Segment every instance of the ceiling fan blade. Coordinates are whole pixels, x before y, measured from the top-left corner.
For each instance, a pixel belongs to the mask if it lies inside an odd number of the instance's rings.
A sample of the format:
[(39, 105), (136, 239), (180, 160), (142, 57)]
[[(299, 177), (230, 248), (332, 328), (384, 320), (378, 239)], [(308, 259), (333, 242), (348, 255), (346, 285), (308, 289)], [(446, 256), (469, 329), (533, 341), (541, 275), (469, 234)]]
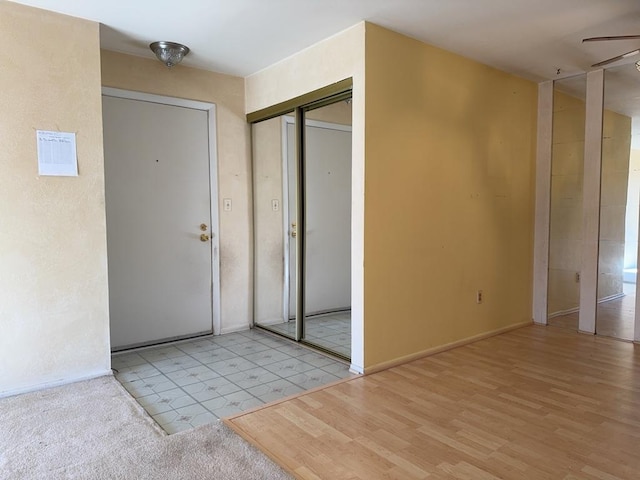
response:
[(640, 53), (640, 49), (636, 49), (621, 55), (616, 56), (598, 63), (592, 65), (592, 67), (598, 67), (606, 65), (617, 61), (626, 58), (636, 55)]
[(608, 36), (596, 37), (586, 38), (581, 41), (583, 42), (601, 41), (618, 40), (625, 40), (640, 39), (640, 35), (628, 35), (626, 36)]

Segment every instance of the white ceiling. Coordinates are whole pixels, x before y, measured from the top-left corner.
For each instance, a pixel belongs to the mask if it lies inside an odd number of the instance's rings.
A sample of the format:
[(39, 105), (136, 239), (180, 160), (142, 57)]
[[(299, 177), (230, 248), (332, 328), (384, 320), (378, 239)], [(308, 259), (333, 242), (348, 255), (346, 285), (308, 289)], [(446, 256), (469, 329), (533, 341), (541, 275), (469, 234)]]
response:
[[(366, 20), (533, 81), (565, 78), (590, 70), (590, 64), (639, 48), (640, 39), (582, 44), (582, 38), (593, 36), (628, 35), (640, 34), (640, 0), (180, 0), (13, 0), (21, 3), (100, 22), (102, 48), (153, 58), (147, 44), (159, 40), (180, 42), (190, 47), (192, 52), (183, 60), (185, 65), (241, 76), (247, 76), (349, 27), (361, 21)], [(639, 55), (611, 65), (612, 69), (620, 66), (615, 96), (616, 108), (634, 116), (640, 116), (640, 75), (632, 64), (640, 59)]]
[(185, 65), (241, 76), (247, 76), (363, 20), (367, 20), (407, 35), (534, 81), (555, 78), (558, 67), (562, 77), (588, 70), (593, 63), (640, 47), (640, 40), (582, 44), (580, 39), (590, 36), (640, 34), (640, 0), (180, 0), (16, 0), (20, 3), (93, 20), (103, 24), (101, 35), (103, 48), (152, 58), (148, 43), (158, 40), (176, 41), (188, 45), (192, 51), (184, 61)]

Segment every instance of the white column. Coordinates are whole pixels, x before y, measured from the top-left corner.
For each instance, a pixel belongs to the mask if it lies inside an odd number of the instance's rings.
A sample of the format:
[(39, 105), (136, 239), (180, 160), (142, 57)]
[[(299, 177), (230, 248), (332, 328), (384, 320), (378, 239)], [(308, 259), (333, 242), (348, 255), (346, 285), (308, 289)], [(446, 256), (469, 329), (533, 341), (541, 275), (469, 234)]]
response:
[(538, 84), (538, 119), (536, 169), (535, 218), (534, 251), (533, 280), (533, 307), (532, 311), (533, 321), (538, 324), (547, 324), (547, 305), (548, 283), (550, 213), (552, 141), (553, 111), (553, 80)]
[(597, 296), (600, 207), (600, 196), (602, 149), (603, 106), (604, 88), (604, 70), (598, 70), (587, 73), (587, 90), (585, 136), (583, 199), (583, 216), (582, 259), (580, 293), (579, 331), (586, 333), (595, 333)]

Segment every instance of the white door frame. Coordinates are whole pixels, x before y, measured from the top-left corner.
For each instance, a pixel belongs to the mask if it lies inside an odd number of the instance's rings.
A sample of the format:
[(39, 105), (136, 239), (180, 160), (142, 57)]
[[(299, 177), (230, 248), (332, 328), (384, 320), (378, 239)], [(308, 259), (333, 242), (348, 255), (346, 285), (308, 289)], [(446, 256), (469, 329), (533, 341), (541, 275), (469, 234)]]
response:
[[(289, 233), (289, 190), (288, 167), (288, 125), (295, 125), (295, 117), (287, 115), (282, 117), (282, 168), (283, 188), (282, 203), (284, 242), (284, 266), (283, 311), (283, 319), (286, 323), (290, 317), (290, 311), (289, 306), (290, 298), (290, 255), (291, 237)], [(306, 126), (316, 127), (347, 132), (352, 132), (352, 126), (308, 119), (304, 121)]]
[(207, 112), (209, 140), (209, 155), (211, 226), (211, 255), (212, 263), (211, 268), (212, 278), (211, 295), (212, 327), (214, 335), (219, 335), (221, 331), (220, 304), (220, 269), (219, 246), (219, 229), (218, 192), (218, 171), (216, 125), (216, 104), (190, 100), (106, 87), (102, 87), (102, 95), (112, 97), (143, 101), (158, 104), (188, 108)]

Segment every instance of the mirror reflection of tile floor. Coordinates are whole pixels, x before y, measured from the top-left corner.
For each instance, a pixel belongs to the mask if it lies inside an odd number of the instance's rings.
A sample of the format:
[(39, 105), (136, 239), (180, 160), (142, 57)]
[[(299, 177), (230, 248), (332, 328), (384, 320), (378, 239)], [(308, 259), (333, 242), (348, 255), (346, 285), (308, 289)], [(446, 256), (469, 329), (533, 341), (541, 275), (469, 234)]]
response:
[[(350, 359), (351, 353), (351, 311), (344, 311), (307, 317), (305, 324), (305, 340), (311, 343), (321, 346), (346, 357)], [(296, 322), (293, 320), (285, 323), (268, 325), (267, 328), (291, 337), (295, 335)]]
[(112, 366), (117, 379), (168, 434), (192, 428), (284, 397), (350, 376), (347, 364), (282, 338), (257, 330), (201, 338), (127, 352), (112, 354)]

